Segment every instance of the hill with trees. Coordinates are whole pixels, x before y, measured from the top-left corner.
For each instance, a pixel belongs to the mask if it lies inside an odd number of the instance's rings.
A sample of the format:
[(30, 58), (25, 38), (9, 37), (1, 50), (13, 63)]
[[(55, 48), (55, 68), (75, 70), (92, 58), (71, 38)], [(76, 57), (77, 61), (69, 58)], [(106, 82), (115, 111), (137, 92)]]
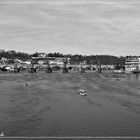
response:
[[(113, 65), (117, 67), (124, 67), (126, 58), (131, 57), (139, 57), (137, 56), (124, 56), (126, 57), (122, 56), (121, 57), (110, 55), (88, 55), (90, 56), (85, 55), (75, 54), (76, 55), (68, 54), (64, 54), (57, 52), (53, 52), (55, 53), (50, 53), (46, 54), (46, 56), (51, 57), (66, 57), (71, 59), (71, 64), (79, 64), (81, 62), (86, 61), (87, 64), (94, 65), (102, 64), (103, 65)], [(0, 50), (0, 60), (3, 57), (8, 59), (10, 60), (15, 59), (19, 59), (25, 61), (32, 58), (33, 57), (37, 57), (40, 55), (38, 54), (40, 53), (36, 52), (32, 54), (25, 53), (19, 52), (17, 52), (13, 50), (8, 51), (2, 50)]]

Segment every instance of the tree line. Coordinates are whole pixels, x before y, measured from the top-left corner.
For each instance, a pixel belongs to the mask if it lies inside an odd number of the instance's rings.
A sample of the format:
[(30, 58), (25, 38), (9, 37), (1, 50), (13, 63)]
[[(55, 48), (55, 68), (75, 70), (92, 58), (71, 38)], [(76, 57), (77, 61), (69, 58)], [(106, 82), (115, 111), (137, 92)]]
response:
[[(63, 57), (70, 58), (71, 60), (71, 64), (79, 64), (81, 62), (86, 61), (87, 64), (98, 65), (100, 64), (105, 65), (113, 65), (123, 67), (125, 64), (125, 60), (129, 57), (139, 57), (137, 56), (121, 56), (121, 57), (110, 55), (87, 55), (89, 56), (85, 55), (75, 54), (76, 55), (68, 54), (64, 54), (57, 52), (53, 52), (55, 53), (50, 53), (46, 54), (46, 56), (51, 57)], [(38, 57), (40, 53), (36, 52), (32, 54), (25, 53), (13, 51), (8, 51), (2, 50), (4, 51), (0, 51), (0, 60), (3, 57), (9, 59), (21, 59), (19, 60), (25, 61), (31, 59), (33, 57)]]

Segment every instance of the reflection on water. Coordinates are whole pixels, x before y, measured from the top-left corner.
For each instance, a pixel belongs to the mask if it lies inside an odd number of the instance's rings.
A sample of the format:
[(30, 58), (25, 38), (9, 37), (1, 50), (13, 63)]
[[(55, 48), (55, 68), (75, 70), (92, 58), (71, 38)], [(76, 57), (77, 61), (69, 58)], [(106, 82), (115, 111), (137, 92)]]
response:
[(128, 79), (134, 81), (135, 82), (137, 82), (135, 81), (140, 82), (140, 73), (136, 73), (138, 74), (129, 74), (127, 75)]

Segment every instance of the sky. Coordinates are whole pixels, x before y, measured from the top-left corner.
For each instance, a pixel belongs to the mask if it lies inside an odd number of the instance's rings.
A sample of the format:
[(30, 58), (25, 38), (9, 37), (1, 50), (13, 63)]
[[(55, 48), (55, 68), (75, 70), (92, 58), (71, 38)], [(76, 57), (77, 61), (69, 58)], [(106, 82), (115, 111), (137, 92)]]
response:
[(46, 53), (53, 52), (58, 52), (66, 54), (72, 54), (95, 55), (113, 55), (117, 56), (136, 55), (140, 55), (140, 2), (137, 0), (134, 1), (130, 0), (125, 0), (121, 1), (117, 0), (113, 0), (110, 2), (106, 0), (74, 0), (76, 1), (68, 0), (56, 0), (39, 0), (41, 1), (33, 0), (20, 0), (16, 1), (12, 0), (10, 2), (7, 0), (0, 0), (0, 49), (10, 50), (14, 50), (27, 53), (42, 52)]

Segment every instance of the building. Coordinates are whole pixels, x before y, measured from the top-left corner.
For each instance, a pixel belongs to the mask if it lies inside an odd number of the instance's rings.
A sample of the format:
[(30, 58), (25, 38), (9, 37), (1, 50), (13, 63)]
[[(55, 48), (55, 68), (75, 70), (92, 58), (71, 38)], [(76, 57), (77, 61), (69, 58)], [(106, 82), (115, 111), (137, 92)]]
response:
[(140, 57), (130, 57), (126, 59), (125, 64), (125, 71), (127, 72), (140, 71)]
[(52, 65), (63, 65), (65, 60), (67, 59), (64, 57), (59, 57), (57, 58), (56, 56), (55, 60), (51, 60), (50, 63)]
[[(34, 63), (39, 64), (43, 64), (41, 65), (46, 64), (47, 64), (49, 61), (50, 65), (63, 65), (63, 64), (66, 59), (65, 57), (32, 57), (32, 61), (33, 59)], [(70, 60), (69, 59), (69, 61), (70, 61)]]
[(55, 60), (55, 57), (32, 57), (32, 61), (36, 64), (42, 64), (47, 63), (47, 61)]
[(45, 53), (38, 53), (38, 57), (47, 57), (47, 54)]

